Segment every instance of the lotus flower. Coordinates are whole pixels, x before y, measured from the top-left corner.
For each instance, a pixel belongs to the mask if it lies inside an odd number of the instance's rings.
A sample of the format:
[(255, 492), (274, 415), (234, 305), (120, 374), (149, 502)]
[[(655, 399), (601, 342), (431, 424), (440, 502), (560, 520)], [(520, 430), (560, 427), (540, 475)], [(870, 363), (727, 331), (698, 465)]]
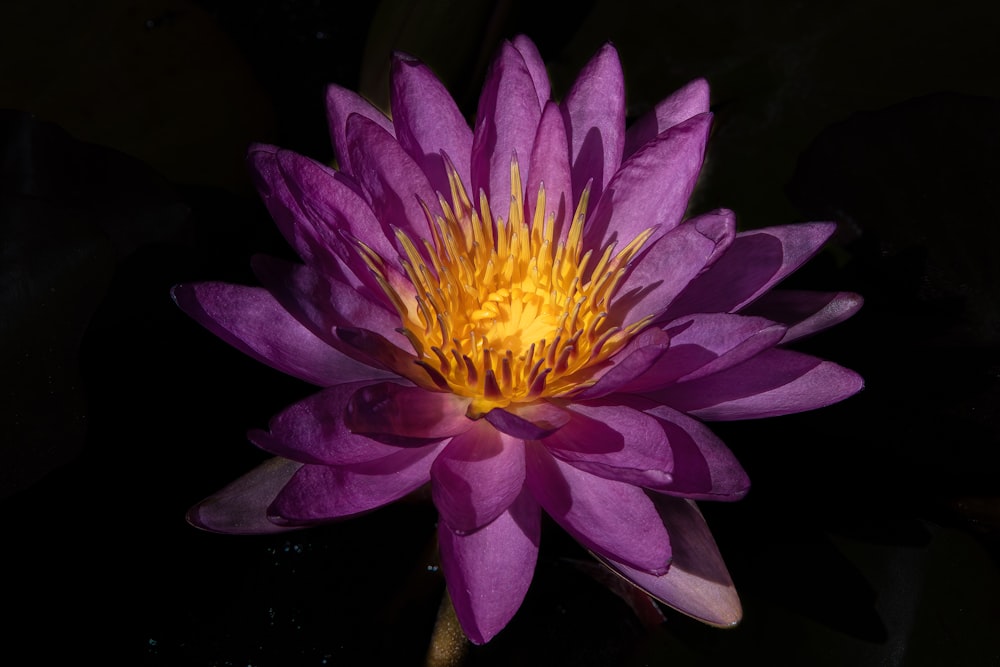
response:
[(738, 500), (748, 491), (748, 478), (731, 452), (702, 422), (766, 417), (823, 407), (856, 393), (863, 383), (854, 372), (783, 346), (847, 318), (861, 306), (856, 294), (771, 290), (820, 249), (836, 227), (830, 223), (797, 224), (737, 233), (732, 212), (716, 210), (683, 220), (702, 161), (711, 121), (706, 82), (695, 80), (663, 101), (626, 131), (623, 75), (616, 50), (607, 44), (587, 64), (562, 102), (554, 102), (541, 56), (530, 39), (519, 37), (503, 44), (488, 73), (472, 129), (429, 67), (405, 55), (394, 56), (391, 75), (391, 120), (357, 94), (333, 85), (327, 92), (329, 121), (338, 169), (272, 146), (255, 145), (248, 156), (258, 189), (282, 232), (304, 263), (257, 257), (253, 263), (262, 288), (210, 282), (175, 286), (175, 301), (203, 326), (252, 357), (322, 388), (248, 435), (252, 443), (276, 456), (190, 510), (189, 521), (202, 529), (233, 533), (271, 533), (351, 517), (390, 503), (427, 484), (438, 513), (441, 566), (458, 620), (472, 642), (487, 642), (508, 623), (521, 604), (534, 574), (543, 511), (608, 567), (667, 605), (714, 625), (734, 625), (742, 614), (733, 584), (695, 500)]

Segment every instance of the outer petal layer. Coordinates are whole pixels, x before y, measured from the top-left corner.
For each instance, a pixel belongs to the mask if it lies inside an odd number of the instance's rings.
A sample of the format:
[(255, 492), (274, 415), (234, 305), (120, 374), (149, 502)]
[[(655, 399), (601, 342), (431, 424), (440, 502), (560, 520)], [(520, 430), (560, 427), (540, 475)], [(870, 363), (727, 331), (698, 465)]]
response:
[(302, 464), (282, 458), (276, 457), (265, 462), (191, 508), (187, 514), (187, 521), (196, 527), (209, 531), (234, 534), (264, 534), (287, 531), (296, 527), (278, 526), (267, 519), (266, 509)]

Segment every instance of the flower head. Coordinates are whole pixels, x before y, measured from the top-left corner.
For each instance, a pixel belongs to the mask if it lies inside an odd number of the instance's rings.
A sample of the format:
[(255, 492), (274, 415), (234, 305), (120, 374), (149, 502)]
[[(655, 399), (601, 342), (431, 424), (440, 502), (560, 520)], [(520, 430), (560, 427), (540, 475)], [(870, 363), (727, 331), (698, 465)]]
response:
[(328, 91), (329, 119), (339, 170), (272, 146), (254, 146), (249, 161), (265, 203), (304, 264), (257, 257), (254, 266), (263, 288), (209, 283), (176, 286), (173, 295), (183, 309), (226, 341), (276, 368), (323, 388), (284, 411), (249, 439), (276, 457), (193, 508), (188, 519), (204, 529), (241, 533), (273, 532), (348, 517), (392, 502), (428, 483), (438, 512), (442, 566), (458, 619), (473, 642), (486, 642), (505, 626), (521, 604), (533, 574), (539, 544), (541, 512), (545, 512), (606, 565), (670, 606), (715, 625), (733, 625), (742, 613), (730, 578), (694, 500), (738, 500), (749, 483), (735, 457), (702, 422), (774, 416), (826, 406), (861, 389), (856, 373), (782, 346), (847, 318), (861, 305), (854, 294), (771, 291), (777, 283), (817, 252), (833, 231), (832, 223), (810, 223), (736, 233), (733, 214), (725, 209), (682, 219), (703, 159), (711, 119), (706, 82), (696, 80), (672, 95), (626, 131), (623, 76), (616, 51), (609, 44), (595, 54), (562, 102), (553, 102), (542, 58), (527, 38), (504, 43), (488, 74), (473, 129), (427, 66), (400, 54), (392, 62), (391, 120), (356, 94), (335, 86)]

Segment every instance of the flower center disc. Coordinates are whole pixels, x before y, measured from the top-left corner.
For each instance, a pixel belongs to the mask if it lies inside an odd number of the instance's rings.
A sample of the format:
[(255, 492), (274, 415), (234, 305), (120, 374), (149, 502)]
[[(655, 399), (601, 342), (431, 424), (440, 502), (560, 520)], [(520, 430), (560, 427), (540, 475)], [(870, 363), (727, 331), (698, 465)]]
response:
[(610, 302), (629, 264), (653, 231), (648, 228), (614, 256), (614, 243), (606, 247), (591, 269), (594, 251), (583, 252), (583, 228), (590, 188), (583, 193), (564, 240), (554, 240), (554, 215), (545, 220), (545, 191), (540, 187), (532, 220), (526, 220), (519, 169), (516, 160), (511, 163), (511, 205), (508, 220), (497, 218), (495, 224), (484, 192), (480, 194), (479, 210), (474, 209), (455, 170), (449, 165), (451, 204), (441, 197), (442, 216), (433, 216), (425, 206), (432, 238), (419, 240), (423, 250), (401, 230), (395, 233), (404, 251), (402, 266), (414, 293), (407, 298), (391, 285), (373, 252), (362, 245), (362, 255), (400, 314), (403, 332), (414, 347), (420, 363), (442, 389), (473, 399), (467, 413), (475, 419), (494, 408), (567, 394), (589, 383), (590, 372), (625, 345), (631, 337), (648, 323), (648, 318), (624, 327), (609, 319)]

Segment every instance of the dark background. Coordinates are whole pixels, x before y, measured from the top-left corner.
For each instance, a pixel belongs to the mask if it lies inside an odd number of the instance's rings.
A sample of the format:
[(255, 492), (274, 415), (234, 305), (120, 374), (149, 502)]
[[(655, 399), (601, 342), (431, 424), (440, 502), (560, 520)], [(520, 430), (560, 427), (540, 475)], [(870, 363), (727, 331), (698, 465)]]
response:
[(755, 486), (740, 504), (701, 504), (744, 600), (745, 620), (735, 631), (709, 629), (668, 610), (665, 623), (650, 628), (589, 573), (587, 554), (551, 524), (546, 527), (535, 580), (520, 613), (494, 641), (467, 654), (467, 665), (998, 665), (1000, 614), (1000, 327), (997, 214), (1000, 182), (1000, 12), (979, 2), (626, 2), (387, 0), (383, 2), (114, 0), (5, 2), (0, 15), (0, 239), (0, 476), (5, 622), (0, 628), (0, 650), (29, 663), (225, 666), (422, 664), (443, 586), (433, 555), (434, 511), (425, 503), (401, 503), (345, 523), (274, 537), (231, 537), (200, 533), (183, 522), (186, 508), (263, 459), (243, 435), (313, 389), (242, 356), (187, 319), (169, 300), (169, 286), (194, 279), (254, 283), (248, 262), (254, 252), (291, 256), (250, 186), (242, 161), (250, 141), (273, 142), (325, 161), (331, 158), (322, 105), (324, 85), (333, 81), (384, 101), (389, 52), (398, 47), (422, 58), (438, 71), (471, 119), (487, 62), (499, 40), (523, 31), (538, 43), (559, 95), (602, 42), (614, 41), (624, 63), (631, 119), (693, 77), (708, 78), (717, 122), (692, 212), (723, 206), (736, 209), (744, 229), (821, 218), (841, 222), (834, 244), (789, 281), (801, 287), (860, 291), (867, 305), (854, 319), (798, 346), (858, 370), (868, 383), (862, 394), (825, 410), (775, 419), (713, 425), (745, 464)]

